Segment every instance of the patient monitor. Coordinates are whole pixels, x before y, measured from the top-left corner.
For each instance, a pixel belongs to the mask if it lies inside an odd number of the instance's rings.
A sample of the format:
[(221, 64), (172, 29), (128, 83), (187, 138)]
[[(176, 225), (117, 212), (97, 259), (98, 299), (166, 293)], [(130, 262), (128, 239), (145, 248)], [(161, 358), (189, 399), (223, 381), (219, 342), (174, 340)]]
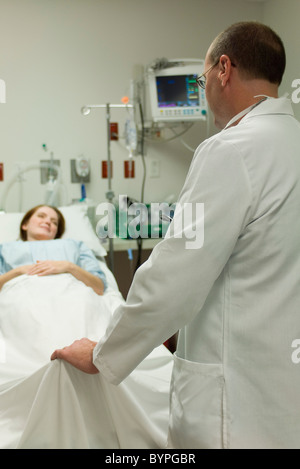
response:
[(148, 80), (152, 118), (154, 122), (177, 122), (206, 120), (207, 112), (207, 105), (205, 95), (205, 91), (197, 85), (196, 78), (203, 73), (204, 65), (204, 61), (195, 59), (184, 59), (172, 60), (163, 59), (156, 61), (153, 66), (148, 69)]

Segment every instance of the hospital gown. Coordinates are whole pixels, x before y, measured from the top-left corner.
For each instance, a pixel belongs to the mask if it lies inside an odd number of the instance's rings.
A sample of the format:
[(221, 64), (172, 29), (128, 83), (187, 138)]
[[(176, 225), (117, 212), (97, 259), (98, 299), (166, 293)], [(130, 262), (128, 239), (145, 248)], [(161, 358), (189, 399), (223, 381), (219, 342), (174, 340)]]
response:
[(106, 289), (107, 285), (106, 277), (100, 268), (99, 263), (90, 249), (82, 242), (70, 239), (58, 239), (54, 240), (26, 241), (27, 242), (19, 241), (11, 242), (0, 245), (0, 274), (3, 274), (13, 269), (22, 265), (28, 265), (36, 263), (37, 261), (50, 260), (58, 261), (67, 260), (77, 265), (83, 269), (100, 278), (103, 282)]

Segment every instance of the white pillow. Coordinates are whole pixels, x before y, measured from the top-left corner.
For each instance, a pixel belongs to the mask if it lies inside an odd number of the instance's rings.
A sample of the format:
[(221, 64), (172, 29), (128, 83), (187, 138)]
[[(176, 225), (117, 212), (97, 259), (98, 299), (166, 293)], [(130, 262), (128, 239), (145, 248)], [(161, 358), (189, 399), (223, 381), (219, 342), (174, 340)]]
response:
[[(94, 253), (97, 256), (101, 257), (106, 255), (106, 251), (94, 231), (87, 214), (88, 207), (85, 205), (74, 205), (59, 208), (65, 219), (66, 223), (66, 230), (62, 238), (69, 238), (84, 242)], [(0, 213), (0, 244), (3, 243), (13, 241), (19, 239), (19, 227), (24, 214), (25, 213)]]
[(23, 213), (8, 213), (0, 212), (0, 244), (7, 242), (16, 241), (19, 237), (19, 229), (21, 221), (24, 215)]
[(60, 207), (59, 208), (65, 219), (66, 223), (66, 229), (63, 238), (68, 238), (73, 239), (84, 242), (94, 253), (96, 255), (101, 257), (107, 254), (105, 249), (102, 245), (93, 228), (87, 214), (88, 206), (83, 204), (79, 205)]

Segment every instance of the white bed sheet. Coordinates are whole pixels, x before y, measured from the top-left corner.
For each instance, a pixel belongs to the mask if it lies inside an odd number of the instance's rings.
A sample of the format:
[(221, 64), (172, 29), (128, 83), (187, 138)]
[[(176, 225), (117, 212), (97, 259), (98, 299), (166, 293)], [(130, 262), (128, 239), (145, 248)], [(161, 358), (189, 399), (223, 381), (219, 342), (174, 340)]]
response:
[(59, 360), (50, 363), (50, 354), (58, 347), (67, 345), (82, 337), (98, 340), (104, 332), (110, 317), (123, 300), (113, 276), (104, 263), (101, 263), (108, 279), (109, 286), (104, 296), (99, 296), (91, 289), (68, 274), (39, 277), (21, 276), (7, 283), (0, 292), (0, 448), (37, 448), (74, 449), (97, 448), (115, 449), (146, 448), (164, 448), (167, 441), (169, 406), (169, 390), (173, 361), (171, 353), (162, 345), (154, 350), (126, 380), (118, 386), (110, 385), (100, 374), (88, 375)]

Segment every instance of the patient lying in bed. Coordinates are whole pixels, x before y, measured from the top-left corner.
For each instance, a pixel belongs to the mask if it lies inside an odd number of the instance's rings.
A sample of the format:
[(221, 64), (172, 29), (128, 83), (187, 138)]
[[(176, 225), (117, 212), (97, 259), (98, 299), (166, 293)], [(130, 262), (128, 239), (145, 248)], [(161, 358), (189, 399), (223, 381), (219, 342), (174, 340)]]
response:
[(159, 347), (119, 386), (110, 385), (99, 375), (88, 376), (61, 361), (49, 362), (53, 350), (84, 336), (97, 341), (104, 333), (110, 318), (116, 308), (124, 301), (118, 290), (111, 287), (104, 267), (84, 244), (78, 241), (61, 239), (64, 222), (58, 210), (40, 205), (30, 216), (21, 221), (20, 241), (0, 245), (0, 448), (164, 448), (167, 437), (169, 387), (173, 357), (164, 346)]
[(8, 281), (22, 274), (43, 276), (64, 273), (70, 273), (76, 278), (87, 285), (92, 287), (96, 293), (103, 294), (105, 283), (105, 275), (99, 268), (97, 260), (93, 254), (84, 244), (74, 240), (65, 240), (58, 239), (64, 234), (65, 222), (63, 215), (57, 208), (46, 206), (37, 206), (26, 213), (21, 222), (20, 229), (20, 237), (22, 241), (18, 241), (0, 246), (0, 289)]

